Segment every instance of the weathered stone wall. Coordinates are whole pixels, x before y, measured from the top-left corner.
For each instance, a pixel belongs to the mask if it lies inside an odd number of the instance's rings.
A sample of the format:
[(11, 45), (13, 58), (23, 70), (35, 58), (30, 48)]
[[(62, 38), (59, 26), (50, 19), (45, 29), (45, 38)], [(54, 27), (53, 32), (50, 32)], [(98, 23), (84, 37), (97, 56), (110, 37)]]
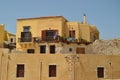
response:
[(91, 44), (87, 46), (86, 47), (86, 53), (88, 54), (92, 53), (93, 54), (109, 54), (107, 55), (112, 54), (120, 54), (120, 39), (115, 39), (111, 40), (97, 40)]
[[(51, 80), (49, 79), (56, 80), (71, 80), (75, 78), (77, 80), (96, 80), (101, 79), (97, 77), (97, 67), (104, 67), (104, 76), (103, 80), (106, 79), (110, 79), (111, 77), (111, 72), (112, 74), (112, 78), (115, 79), (120, 79), (120, 55), (102, 55), (96, 54), (98, 55), (92, 54), (80, 54), (76, 55), (69, 54), (59, 54), (61, 53), (55, 54), (48, 54), (50, 53), (44, 54), (27, 54), (29, 53), (24, 54), (20, 54), (14, 53), (8, 54), (4, 53), (2, 54), (0, 53), (0, 72), (1, 80)], [(25, 73), (24, 77), (16, 77), (17, 64), (24, 64), (25, 68)], [(49, 77), (49, 65), (56, 65), (56, 70), (57, 72), (56, 77)], [(78, 57), (76, 58), (75, 56), (76, 56)], [(69, 58), (69, 60), (66, 59)], [(75, 61), (75, 65), (74, 63)], [(111, 62), (111, 66), (110, 64)]]

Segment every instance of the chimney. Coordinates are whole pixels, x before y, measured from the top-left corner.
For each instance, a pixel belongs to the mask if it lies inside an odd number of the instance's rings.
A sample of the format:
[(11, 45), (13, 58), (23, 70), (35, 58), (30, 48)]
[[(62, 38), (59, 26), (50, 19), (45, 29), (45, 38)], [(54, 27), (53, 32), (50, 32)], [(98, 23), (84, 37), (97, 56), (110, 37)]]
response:
[(88, 23), (86, 21), (86, 14), (84, 14), (83, 20), (83, 24), (84, 24)]

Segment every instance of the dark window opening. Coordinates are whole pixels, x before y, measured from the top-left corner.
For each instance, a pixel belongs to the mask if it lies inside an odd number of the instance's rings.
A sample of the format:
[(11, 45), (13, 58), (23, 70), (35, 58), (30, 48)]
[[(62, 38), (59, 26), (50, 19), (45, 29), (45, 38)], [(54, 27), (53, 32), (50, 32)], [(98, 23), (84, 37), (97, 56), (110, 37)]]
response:
[(104, 78), (104, 67), (98, 67), (97, 70), (97, 77), (100, 78)]
[(54, 35), (53, 32), (54, 34), (53, 30), (46, 30), (46, 41), (52, 40)]
[(49, 65), (49, 77), (56, 77), (56, 65)]
[(31, 42), (32, 40), (32, 36), (31, 32), (21, 32), (21, 42)]
[(85, 54), (85, 48), (76, 48), (76, 54)]
[(13, 42), (13, 38), (11, 38), (10, 40), (11, 44)]
[(50, 53), (53, 54), (55, 53), (55, 45), (51, 45), (50, 48)]
[(17, 64), (17, 72), (16, 77), (24, 77), (24, 64)]
[(72, 48), (69, 48), (70, 53), (72, 50)]
[(75, 38), (75, 30), (70, 30), (69, 33), (69, 37), (74, 38)]
[(40, 53), (46, 53), (46, 46), (45, 45), (41, 45), (40, 48)]
[(34, 49), (29, 49), (28, 48), (27, 53), (32, 53), (33, 54), (35, 52)]

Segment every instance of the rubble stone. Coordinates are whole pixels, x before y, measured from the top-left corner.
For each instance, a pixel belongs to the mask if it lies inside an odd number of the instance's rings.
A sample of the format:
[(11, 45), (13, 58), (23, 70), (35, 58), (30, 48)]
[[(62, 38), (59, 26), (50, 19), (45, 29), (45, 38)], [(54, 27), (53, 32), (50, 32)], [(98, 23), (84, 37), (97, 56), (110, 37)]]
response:
[(108, 40), (97, 40), (95, 41), (91, 44), (87, 46), (86, 47), (86, 52), (85, 50), (86, 54), (89, 54), (108, 54), (106, 55), (113, 54), (118, 54), (116, 55), (120, 54), (120, 38), (116, 39)]

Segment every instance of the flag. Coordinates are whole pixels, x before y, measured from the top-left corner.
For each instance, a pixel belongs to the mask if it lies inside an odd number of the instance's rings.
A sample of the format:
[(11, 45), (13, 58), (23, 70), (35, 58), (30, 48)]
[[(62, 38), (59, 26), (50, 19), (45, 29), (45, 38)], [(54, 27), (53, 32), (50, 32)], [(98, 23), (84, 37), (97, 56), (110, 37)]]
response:
[(55, 39), (57, 39), (58, 35), (58, 32), (56, 31), (55, 35), (52, 37)]

